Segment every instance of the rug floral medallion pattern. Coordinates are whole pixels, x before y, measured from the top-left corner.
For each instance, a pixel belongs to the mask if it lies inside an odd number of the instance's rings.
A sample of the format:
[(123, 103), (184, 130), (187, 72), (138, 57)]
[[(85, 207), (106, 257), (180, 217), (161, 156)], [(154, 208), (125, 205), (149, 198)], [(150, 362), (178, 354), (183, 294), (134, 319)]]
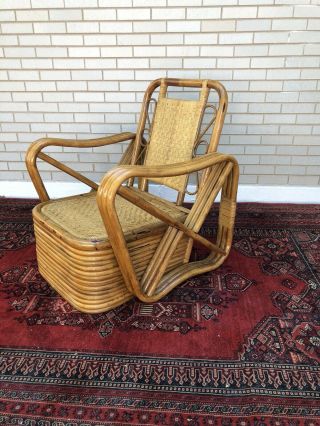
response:
[(88, 328), (94, 328), (99, 334), (101, 338), (107, 338), (116, 329), (125, 333), (136, 330), (161, 331), (165, 333), (177, 332), (181, 334), (186, 334), (199, 331), (206, 328), (207, 322), (218, 321), (219, 317), (228, 306), (239, 298), (241, 292), (245, 292), (251, 285), (256, 285), (255, 281), (246, 278), (238, 273), (227, 272), (222, 275), (204, 275), (201, 280), (197, 278), (188, 281), (172, 292), (170, 296), (157, 303), (149, 304), (141, 303), (137, 300), (131, 301), (109, 313), (90, 315), (83, 315), (72, 307), (69, 303), (60, 298), (39, 274), (36, 259), (21, 265), (13, 267), (0, 273), (0, 284), (11, 308), (19, 313), (15, 320), (19, 322), (24, 322), (29, 325), (46, 325), (77, 326), (83, 329)]
[[(95, 315), (81, 314), (57, 295), (38, 273), (31, 217), (32, 200), (0, 200), (0, 424), (45, 425), (87, 425), (142, 424), (177, 425), (316, 425), (320, 416), (319, 402), (320, 374), (320, 206), (240, 204), (232, 251), (227, 261), (216, 271), (186, 281), (158, 303), (144, 304), (135, 299), (109, 312)], [(214, 238), (216, 215), (214, 210), (203, 227), (202, 234)], [(196, 247), (192, 255), (196, 260), (206, 253)]]

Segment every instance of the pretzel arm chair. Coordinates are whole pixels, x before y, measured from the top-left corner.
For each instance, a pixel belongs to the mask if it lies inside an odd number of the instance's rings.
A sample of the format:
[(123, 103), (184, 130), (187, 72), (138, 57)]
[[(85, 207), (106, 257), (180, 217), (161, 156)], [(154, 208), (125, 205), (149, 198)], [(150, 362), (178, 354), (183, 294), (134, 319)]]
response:
[[(218, 81), (204, 80), (159, 79), (151, 82), (145, 94), (136, 135), (128, 132), (108, 137), (83, 141), (56, 139), (41, 139), (31, 144), (26, 157), (27, 167), (41, 201), (33, 210), (33, 214), (39, 271), (52, 287), (77, 309), (89, 313), (103, 312), (120, 305), (134, 296), (147, 303), (157, 301), (186, 279), (215, 269), (226, 259), (231, 247), (236, 206), (236, 197), (239, 173), (237, 161), (231, 156), (216, 152), (227, 107), (227, 93)], [(96, 147), (120, 142), (131, 141), (118, 166), (107, 173), (99, 185), (44, 153), (43, 149), (48, 146), (77, 147)], [(89, 193), (54, 200), (50, 200), (37, 168), (37, 158), (47, 162), (91, 187)], [(199, 231), (216, 197), (221, 190), (221, 197), (216, 239), (214, 243), (201, 236)], [(199, 100), (173, 99), (166, 94), (170, 86), (200, 89)], [(182, 206), (187, 188), (189, 174), (199, 173), (195, 204), (189, 209)], [(177, 191), (177, 201), (174, 203), (148, 192), (149, 182), (164, 185)], [(193, 242), (204, 247), (208, 253), (205, 259), (189, 262)], [(159, 87), (159, 93), (152, 121), (149, 125), (148, 139), (144, 137), (148, 123), (148, 113), (154, 92)], [(196, 155), (197, 148), (203, 143), (204, 134), (213, 126), (210, 140), (203, 155)], [(219, 98), (217, 109), (207, 103), (210, 90), (215, 90)], [(212, 109), (214, 113), (209, 123), (202, 131), (202, 124), (205, 111)]]

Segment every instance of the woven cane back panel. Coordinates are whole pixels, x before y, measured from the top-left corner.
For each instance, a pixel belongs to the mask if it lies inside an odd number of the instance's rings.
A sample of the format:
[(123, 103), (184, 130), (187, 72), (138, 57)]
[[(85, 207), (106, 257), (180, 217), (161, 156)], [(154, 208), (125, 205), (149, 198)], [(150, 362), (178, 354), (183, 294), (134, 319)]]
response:
[[(152, 126), (152, 132), (147, 152), (145, 163), (147, 165), (164, 165), (184, 161), (192, 159), (193, 149), (202, 117), (203, 106), (203, 102), (199, 101), (183, 100), (164, 98), (159, 98)], [(187, 177), (185, 174), (181, 176), (162, 178), (153, 178), (152, 180), (163, 184), (179, 191), (184, 191)]]
[[(96, 192), (68, 198), (46, 203), (41, 210), (42, 215), (75, 237), (90, 241), (106, 241), (108, 238), (96, 201)], [(121, 197), (117, 195), (116, 200), (116, 210), (124, 233), (137, 232), (147, 226), (154, 227), (161, 226), (162, 222), (158, 219)], [(149, 194), (143, 194), (152, 204), (171, 215), (177, 219), (181, 219), (185, 217), (185, 213), (169, 202), (164, 202)]]

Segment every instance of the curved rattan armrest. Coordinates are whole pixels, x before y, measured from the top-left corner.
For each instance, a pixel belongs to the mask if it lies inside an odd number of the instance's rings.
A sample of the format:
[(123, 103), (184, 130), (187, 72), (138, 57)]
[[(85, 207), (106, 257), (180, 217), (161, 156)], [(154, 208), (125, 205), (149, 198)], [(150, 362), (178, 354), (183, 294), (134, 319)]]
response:
[(124, 132), (119, 134), (92, 139), (80, 140), (72, 139), (50, 138), (42, 138), (32, 143), (29, 147), (26, 156), (26, 161), (32, 161), (32, 158), (43, 149), (48, 146), (74, 147), (81, 148), (96, 147), (103, 146), (120, 142), (136, 138), (135, 137), (135, 133), (128, 132)]
[(98, 185), (94, 182), (56, 160), (41, 152), (45, 148), (49, 146), (72, 147), (81, 148), (98, 147), (134, 139), (136, 135), (130, 132), (124, 132), (119, 134), (94, 139), (82, 140), (51, 138), (42, 138), (32, 143), (29, 147), (27, 151), (25, 160), (27, 169), (41, 201), (47, 201), (49, 197), (38, 170), (36, 162), (39, 157), (41, 159), (72, 176), (94, 189), (97, 189)]
[(135, 177), (153, 178), (179, 176), (179, 175), (188, 174), (205, 169), (221, 162), (231, 162), (236, 170), (238, 170), (238, 161), (232, 156), (225, 154), (214, 152), (193, 159), (189, 161), (182, 162), (165, 165), (153, 166), (124, 165), (116, 167), (108, 172), (104, 177), (99, 187), (97, 198), (111, 197), (111, 194), (115, 195), (121, 184), (128, 179)]

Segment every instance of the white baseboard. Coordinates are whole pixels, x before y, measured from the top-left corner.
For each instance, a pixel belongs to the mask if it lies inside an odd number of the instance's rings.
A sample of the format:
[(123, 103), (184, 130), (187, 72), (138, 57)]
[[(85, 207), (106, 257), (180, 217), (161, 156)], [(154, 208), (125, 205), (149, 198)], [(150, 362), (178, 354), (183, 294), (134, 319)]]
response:
[[(271, 186), (249, 185), (239, 185), (238, 198), (238, 202), (258, 202), (291, 203), (300, 203), (304, 204), (313, 203), (320, 203), (320, 187), (290, 186)], [(0, 196), (10, 198), (37, 198), (37, 194), (31, 182), (13, 181), (0, 181)], [(88, 191), (88, 187), (82, 183), (74, 182), (46, 182), (45, 185), (51, 198), (58, 198), (82, 193)], [(152, 185), (150, 189), (154, 193), (174, 201), (176, 192), (166, 187), (159, 185)], [(185, 201), (193, 201), (194, 197), (188, 195)], [(193, 192), (194, 188), (190, 187), (188, 191)]]

